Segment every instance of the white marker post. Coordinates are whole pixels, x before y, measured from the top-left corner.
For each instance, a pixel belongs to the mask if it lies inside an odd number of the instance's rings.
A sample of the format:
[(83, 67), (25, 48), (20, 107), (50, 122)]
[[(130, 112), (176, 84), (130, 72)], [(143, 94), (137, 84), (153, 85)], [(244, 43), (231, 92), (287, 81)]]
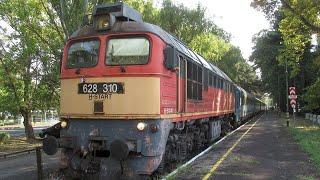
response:
[(297, 97), (295, 87), (289, 87), (289, 94), (290, 104), (293, 110), (293, 124), (295, 127), (295, 119), (296, 105), (296, 101)]

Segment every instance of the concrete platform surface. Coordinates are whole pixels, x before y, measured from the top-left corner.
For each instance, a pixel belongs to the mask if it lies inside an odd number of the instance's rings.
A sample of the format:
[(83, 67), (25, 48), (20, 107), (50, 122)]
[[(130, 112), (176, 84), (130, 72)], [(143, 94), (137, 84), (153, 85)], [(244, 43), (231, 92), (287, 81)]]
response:
[(173, 179), (207, 179), (230, 180), (253, 179), (291, 179), (320, 179), (320, 174), (309, 158), (307, 154), (303, 152), (286, 129), (283, 124), (274, 113), (268, 112), (257, 121), (257, 118), (251, 121), (236, 132), (217, 145), (210, 151), (196, 160), (191, 164), (177, 174)]

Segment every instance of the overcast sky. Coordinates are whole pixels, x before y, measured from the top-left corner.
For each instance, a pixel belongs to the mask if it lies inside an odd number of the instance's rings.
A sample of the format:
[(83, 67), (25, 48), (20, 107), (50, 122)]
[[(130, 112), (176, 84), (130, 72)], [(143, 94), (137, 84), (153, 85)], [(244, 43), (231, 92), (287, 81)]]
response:
[(172, 0), (176, 3), (181, 3), (190, 8), (195, 8), (199, 2), (205, 7), (207, 12), (207, 16), (212, 19), (217, 25), (232, 35), (231, 39), (231, 43), (241, 49), (243, 57), (247, 59), (251, 54), (252, 49), (253, 45), (252, 41), (252, 37), (261, 30), (269, 28), (269, 24), (265, 17), (264, 17), (263, 13), (257, 11), (250, 6), (251, 0)]

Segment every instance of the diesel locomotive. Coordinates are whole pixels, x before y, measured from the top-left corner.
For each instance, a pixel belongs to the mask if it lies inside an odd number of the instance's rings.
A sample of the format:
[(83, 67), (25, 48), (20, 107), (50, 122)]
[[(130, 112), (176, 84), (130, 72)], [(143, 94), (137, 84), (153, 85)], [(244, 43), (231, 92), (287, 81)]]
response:
[(184, 43), (174, 36), (155, 25), (143, 22), (140, 13), (123, 3), (118, 3), (95, 6), (91, 20), (77, 30), (66, 43), (61, 63), (61, 92), (60, 123), (47, 130), (46, 136), (43, 141), (43, 150), (50, 155), (54, 154), (61, 148), (61, 161), (63, 166), (67, 167), (76, 174), (92, 174), (102, 179), (121, 174), (148, 176), (162, 171), (172, 163), (181, 161), (194, 152), (201, 150), (228, 130), (237, 126), (247, 118), (252, 116), (264, 109), (264, 104), (237, 85), (221, 70), (198, 54), (189, 49)]

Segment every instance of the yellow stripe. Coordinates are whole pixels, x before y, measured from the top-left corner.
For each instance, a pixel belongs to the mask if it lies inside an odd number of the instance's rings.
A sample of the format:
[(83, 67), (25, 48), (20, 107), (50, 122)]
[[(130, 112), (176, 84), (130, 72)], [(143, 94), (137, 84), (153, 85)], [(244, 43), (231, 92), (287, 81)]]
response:
[[(200, 112), (192, 113), (172, 114), (101, 114), (84, 114), (64, 113), (60, 113), (60, 117), (63, 118), (75, 118), (84, 119), (88, 118), (103, 119), (139, 119), (144, 118), (153, 119), (157, 119), (161, 118), (162, 119), (171, 118), (186, 117), (190, 117), (194, 116), (212, 114), (222, 113), (226, 114), (231, 113), (234, 111), (227, 110), (225, 111), (216, 111)], [(223, 114), (218, 114), (221, 115)]]
[(227, 157), (232, 151), (239, 143), (243, 138), (255, 125), (260, 119), (258, 119), (242, 136), (235, 142), (231, 148), (229, 148), (227, 152), (216, 162), (210, 170), (202, 179), (203, 180), (208, 180), (210, 176), (212, 176), (220, 165)]

